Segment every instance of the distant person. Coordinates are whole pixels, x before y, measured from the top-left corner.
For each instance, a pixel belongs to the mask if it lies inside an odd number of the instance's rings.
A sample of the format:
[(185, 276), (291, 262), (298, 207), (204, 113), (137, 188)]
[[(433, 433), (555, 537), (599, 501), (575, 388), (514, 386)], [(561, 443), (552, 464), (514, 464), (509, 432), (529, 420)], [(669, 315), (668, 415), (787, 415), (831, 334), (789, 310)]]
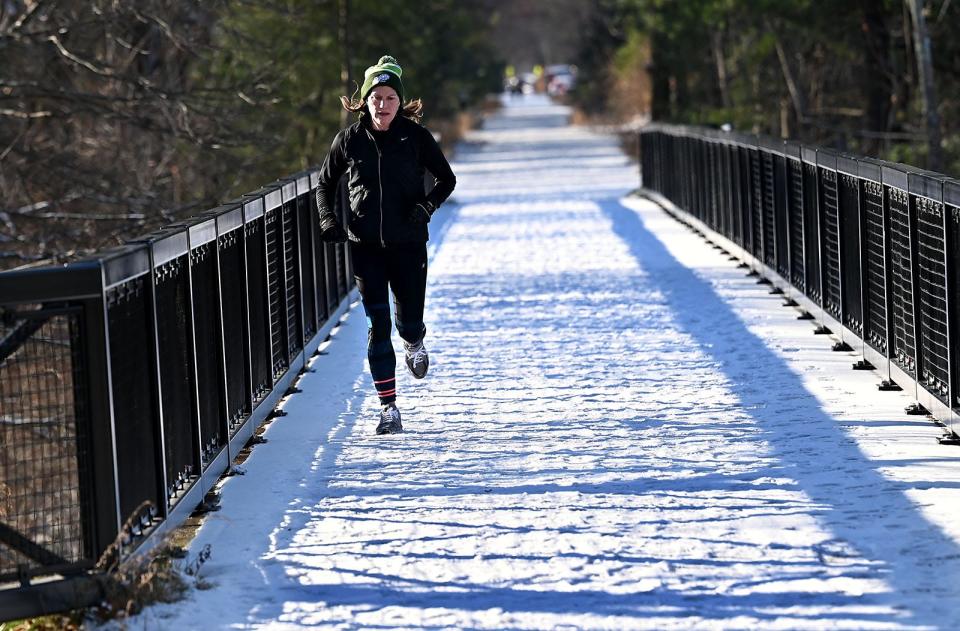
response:
[[(424, 378), (430, 364), (424, 341), (426, 330), (423, 319), (427, 273), (427, 225), (436, 209), (448, 198), (457, 180), (433, 135), (419, 124), (423, 105), (419, 99), (405, 102), (401, 68), (395, 58), (383, 55), (377, 64), (366, 69), (359, 95), (340, 97), (345, 110), (358, 113), (358, 121), (337, 133), (320, 171), (316, 197), (322, 239), (327, 242), (348, 242), (353, 269), (368, 321), (368, 357), (371, 374), (381, 405), (377, 434), (399, 433), (403, 429), (396, 403), (396, 358), (392, 341), (388, 289), (394, 296), (396, 327), (403, 341), (406, 365), (416, 379)], [(348, 179), (349, 218), (345, 231), (333, 209), (338, 182), (345, 172)], [(425, 194), (425, 170), (437, 181), (429, 194)]]

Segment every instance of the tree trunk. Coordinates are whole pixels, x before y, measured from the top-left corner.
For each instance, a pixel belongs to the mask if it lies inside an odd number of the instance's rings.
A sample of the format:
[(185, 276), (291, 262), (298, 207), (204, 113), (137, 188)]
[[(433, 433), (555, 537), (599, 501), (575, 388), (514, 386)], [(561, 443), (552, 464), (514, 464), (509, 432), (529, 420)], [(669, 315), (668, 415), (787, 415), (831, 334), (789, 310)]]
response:
[(767, 28), (773, 35), (776, 52), (783, 76), (791, 102), (798, 134), (806, 121), (806, 102), (805, 95), (802, 91), (796, 80), (792, 69), (790, 65), (788, 56), (777, 33), (772, 24), (768, 20)]
[(938, 110), (938, 101), (934, 81), (931, 46), (923, 11), (923, 0), (905, 0), (911, 13), (913, 32), (913, 39), (919, 80), (923, 103), (927, 133), (928, 151), (927, 168), (936, 171), (942, 171), (943, 167), (941, 144), (941, 134)]
[[(351, 66), (350, 23), (349, 15), (350, 9), (350, 0), (338, 0), (338, 35), (341, 51), (341, 68), (340, 77), (343, 93), (348, 97), (352, 95), (351, 83), (352, 79)], [(344, 128), (348, 126), (350, 112), (341, 108), (340, 127)]]
[(878, 137), (866, 138), (862, 145), (862, 151), (868, 155), (878, 156), (884, 148), (884, 140), (879, 136), (884, 132), (888, 132), (891, 118), (891, 96), (893, 89), (890, 55), (891, 40), (885, 11), (881, 5), (873, 0), (862, 0), (864, 43), (864, 58), (861, 88), (866, 111), (866, 127), (868, 132), (878, 132)]
[(670, 117), (670, 105), (671, 97), (670, 72), (664, 51), (668, 44), (662, 35), (654, 33), (651, 40), (651, 66), (649, 70), (651, 76), (652, 88), (651, 116), (654, 121), (667, 121)]
[(726, 69), (726, 61), (723, 48), (722, 32), (719, 28), (713, 33), (712, 40), (713, 55), (716, 67), (718, 87), (720, 94), (722, 107), (728, 110), (732, 107), (732, 102), (730, 97), (728, 76)]

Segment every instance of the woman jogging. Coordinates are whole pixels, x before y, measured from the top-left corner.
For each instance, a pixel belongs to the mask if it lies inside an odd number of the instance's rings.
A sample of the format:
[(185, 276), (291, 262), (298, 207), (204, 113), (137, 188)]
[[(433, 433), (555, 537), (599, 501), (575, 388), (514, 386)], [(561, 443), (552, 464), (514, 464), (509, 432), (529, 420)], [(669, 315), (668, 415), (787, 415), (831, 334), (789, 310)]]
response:
[[(423, 379), (429, 366), (424, 340), (426, 329), (423, 320), (427, 267), (428, 221), (453, 190), (457, 180), (432, 134), (419, 124), (422, 106), (419, 99), (403, 103), (402, 69), (393, 57), (383, 56), (377, 64), (366, 69), (358, 100), (340, 97), (344, 108), (359, 114), (358, 121), (337, 134), (321, 169), (316, 194), (322, 240), (329, 242), (349, 241), (354, 273), (368, 321), (368, 361), (381, 406), (377, 435), (402, 432), (401, 416), (396, 406), (396, 359), (392, 342), (388, 290), (394, 295), (396, 327), (404, 345), (406, 365), (415, 378)], [(350, 210), (347, 229), (340, 225), (333, 207), (338, 181), (347, 172)], [(425, 170), (437, 181), (429, 193), (425, 193)]]

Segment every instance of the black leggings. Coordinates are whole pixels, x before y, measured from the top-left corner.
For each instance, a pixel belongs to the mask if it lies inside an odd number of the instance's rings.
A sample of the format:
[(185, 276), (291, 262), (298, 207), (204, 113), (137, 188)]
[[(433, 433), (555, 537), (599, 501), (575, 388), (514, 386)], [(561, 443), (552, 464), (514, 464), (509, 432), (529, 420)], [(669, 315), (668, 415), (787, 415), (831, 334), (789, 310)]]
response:
[(391, 338), (391, 319), (389, 307), (388, 288), (393, 292), (396, 326), (399, 336), (412, 345), (422, 340), (426, 332), (423, 317), (427, 271), (427, 251), (425, 243), (378, 245), (351, 243), (350, 248), (354, 274), (361, 296), (368, 323), (368, 359), (373, 380), (382, 405), (396, 400), (396, 383), (395, 379), (396, 359)]

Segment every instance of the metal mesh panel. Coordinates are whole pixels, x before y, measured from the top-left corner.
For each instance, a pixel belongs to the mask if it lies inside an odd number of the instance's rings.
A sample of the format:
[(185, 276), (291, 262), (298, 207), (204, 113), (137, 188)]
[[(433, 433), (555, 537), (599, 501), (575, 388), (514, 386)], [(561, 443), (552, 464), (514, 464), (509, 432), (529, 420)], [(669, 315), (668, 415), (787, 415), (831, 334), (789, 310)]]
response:
[(154, 369), (154, 352), (152, 336), (148, 332), (152, 330), (145, 276), (140, 276), (107, 291), (108, 322), (114, 419), (120, 511), (123, 520), (129, 518), (143, 501), (151, 502), (150, 510), (139, 515), (139, 523), (134, 525), (134, 535), (149, 524), (161, 503), (159, 496), (160, 489), (157, 435), (155, 421), (156, 409), (154, 388), (150, 377)]
[(856, 334), (862, 335), (863, 323), (861, 281), (861, 273), (859, 191), (859, 182), (857, 178), (842, 172), (839, 184), (839, 216), (841, 224), (841, 239), (839, 243), (842, 265), (842, 300), (844, 324)]
[(302, 279), (302, 293), (301, 303), (303, 307), (304, 339), (308, 340), (312, 338), (317, 330), (316, 301), (315, 293), (316, 289), (313, 256), (313, 233), (310, 210), (309, 195), (302, 195), (297, 198), (298, 222), (298, 231), (300, 244)]
[(300, 298), (298, 244), (297, 232), (295, 201), (282, 205), (283, 246), (284, 264), (285, 268), (284, 283), (285, 321), (288, 359), (295, 357), (303, 345)]
[(239, 228), (220, 236), (218, 240), (221, 286), (221, 296), (223, 319), (222, 323), (225, 343), (224, 350), (224, 359), (226, 374), (226, 399), (228, 428), (232, 432), (250, 411), (248, 393), (249, 381), (247, 329), (247, 320), (242, 314), (246, 313), (245, 302), (245, 275), (241, 234)]
[(763, 181), (761, 163), (759, 152), (755, 150), (750, 150), (751, 194), (752, 250), (752, 254), (758, 258), (763, 258), (763, 234), (764, 230), (763, 223)]
[(707, 171), (705, 181), (707, 184), (707, 204), (706, 211), (708, 219), (708, 225), (715, 230), (719, 230), (719, 187), (718, 183), (719, 169), (719, 162), (718, 147), (716, 143), (704, 141), (706, 145), (705, 158), (705, 167)]
[(184, 255), (157, 267), (154, 271), (157, 304), (164, 306), (156, 311), (158, 343), (163, 352), (158, 354), (160, 374), (168, 501), (197, 474), (195, 464), (198, 460), (193, 428), (196, 415), (190, 335), (189, 290), (187, 257)]
[(864, 315), (865, 333), (865, 341), (883, 355), (887, 352), (888, 327), (887, 318), (888, 306), (886, 285), (885, 230), (883, 198), (883, 188), (878, 182), (864, 181), (862, 189), (862, 195), (864, 215), (864, 268), (863, 273), (866, 295), (864, 303), (866, 311)]
[(761, 151), (762, 163), (762, 200), (763, 232), (762, 236), (763, 260), (769, 266), (776, 268), (775, 198), (774, 163), (773, 157), (769, 152)]
[(749, 252), (753, 252), (753, 224), (751, 212), (751, 185), (750, 150), (745, 148), (739, 148), (740, 180), (739, 205), (741, 240), (742, 247)]
[(693, 176), (687, 184), (690, 188), (691, 205), (687, 208), (696, 218), (702, 218), (703, 198), (703, 187), (704, 183), (703, 176), (701, 145), (699, 139), (689, 139), (688, 153), (684, 157), (688, 159)]
[(949, 355), (947, 325), (947, 299), (946, 240), (943, 204), (926, 198), (915, 198), (917, 225), (917, 263), (921, 353), (918, 373), (919, 379), (932, 393), (944, 401), (949, 398)]
[(326, 321), (330, 314), (329, 303), (330, 305), (328, 278), (328, 247), (320, 238), (319, 220), (314, 209), (315, 202), (311, 202), (311, 227), (313, 231), (316, 248), (314, 256), (315, 268), (316, 300), (317, 319), (318, 324)]
[(78, 310), (60, 310), (56, 313), (41, 310), (25, 314), (8, 314), (0, 320), (0, 389), (0, 478), (0, 580), (10, 580), (21, 570), (27, 574), (36, 573), (37, 568), (84, 565), (93, 553), (91, 525), (83, 518), (91, 512), (82, 508), (89, 503), (88, 409), (85, 397), (87, 376), (82, 357)]
[[(673, 158), (677, 163), (678, 167), (685, 170), (674, 170), (670, 177), (674, 186), (686, 196), (686, 206), (681, 206), (696, 216), (699, 208), (699, 188), (701, 181), (699, 177), (699, 156), (697, 152), (697, 141), (692, 138), (686, 138), (680, 146), (670, 142), (670, 150)], [(680, 175), (687, 170), (692, 173), (692, 177), (685, 179)]]
[(721, 234), (729, 238), (732, 236), (730, 229), (729, 214), (729, 200), (731, 180), (730, 176), (729, 149), (726, 145), (717, 143), (717, 149), (719, 164), (719, 176), (717, 180), (718, 210), (718, 227)]
[(958, 339), (960, 339), (960, 207), (946, 205), (947, 216), (948, 238), (947, 246), (948, 297), (951, 340), (952, 344), (951, 353), (951, 362), (952, 406), (956, 409), (960, 409), (960, 348), (958, 348)]
[(224, 383), (218, 290), (217, 265), (213, 241), (191, 249), (191, 259), (198, 394), (199, 424), (202, 463), (205, 468), (225, 444), (226, 432), (224, 427), (225, 417), (221, 393)]
[(283, 275), (284, 271), (281, 255), (281, 240), (279, 214), (275, 209), (267, 212), (265, 216), (265, 228), (267, 263), (267, 290), (270, 320), (271, 371), (275, 377), (283, 374), (287, 366), (286, 347), (286, 336)]
[(730, 200), (730, 235), (732, 240), (743, 248), (743, 220), (742, 222), (743, 193), (741, 167), (741, 152), (738, 146), (732, 146), (730, 149), (730, 185), (731, 189)]
[(839, 243), (840, 239), (838, 209), (837, 173), (828, 169), (820, 169), (821, 194), (820, 215), (823, 282), (823, 306), (830, 314), (839, 319), (841, 315), (841, 287)]
[(328, 302), (327, 306), (328, 312), (333, 312), (339, 301), (339, 291), (341, 274), (340, 271), (342, 266), (341, 259), (341, 245), (326, 243), (325, 246), (326, 270), (326, 284), (328, 288)]
[(803, 213), (805, 241), (804, 245), (805, 285), (805, 294), (817, 304), (821, 304), (822, 297), (820, 251), (820, 236), (818, 206), (817, 166), (805, 162), (803, 168), (803, 183), (804, 193), (803, 197), (804, 209)]
[(775, 218), (774, 227), (776, 235), (775, 257), (776, 261), (776, 269), (781, 276), (786, 279), (790, 279), (789, 240), (790, 242), (787, 202), (786, 160), (783, 156), (773, 155), (773, 187)]
[(727, 186), (729, 190), (727, 214), (727, 234), (731, 241), (741, 246), (743, 242), (740, 223), (740, 149), (732, 144), (727, 150), (727, 170), (728, 177)]
[(644, 134), (644, 142), (650, 150), (644, 149), (645, 155), (647, 161), (644, 165), (644, 182), (650, 181), (652, 188), (666, 195), (664, 180), (665, 180), (665, 169), (668, 165), (663, 161), (665, 157), (663, 145), (666, 141), (664, 135), (659, 132)]
[(698, 138), (694, 143), (694, 150), (693, 157), (695, 172), (695, 176), (693, 183), (696, 192), (694, 206), (694, 213), (696, 217), (702, 220), (704, 219), (704, 210), (706, 206), (705, 192), (706, 182), (704, 174), (705, 169), (704, 164), (705, 157), (704, 156), (702, 143)]
[(805, 291), (804, 274), (804, 220), (803, 193), (803, 171), (801, 162), (792, 159), (787, 161), (788, 193), (788, 209), (790, 232), (789, 250), (790, 254), (790, 281), (801, 292)]
[(692, 212), (692, 194), (693, 178), (682, 178), (677, 175), (693, 168), (690, 162), (692, 139), (684, 138), (675, 138), (661, 134), (660, 139), (661, 163), (666, 166), (660, 169), (663, 191), (667, 198), (674, 202), (680, 207)]
[[(694, 151), (695, 139), (685, 138), (678, 141), (674, 139), (665, 143), (666, 154), (672, 164), (676, 165), (665, 178), (668, 189), (673, 197), (678, 196), (681, 201), (681, 207), (694, 213), (696, 203), (695, 199), (696, 187), (696, 164)], [(695, 175), (690, 178), (681, 178), (680, 174), (689, 171)]]
[(649, 180), (650, 184), (653, 189), (665, 194), (664, 185), (664, 170), (667, 165), (663, 162), (664, 156), (664, 151), (662, 145), (666, 141), (660, 132), (643, 134), (643, 142), (647, 144), (644, 150), (645, 158), (643, 178), (645, 183)]
[(735, 204), (736, 188), (738, 183), (737, 168), (736, 164), (737, 156), (735, 147), (727, 145), (723, 145), (724, 166), (724, 177), (723, 181), (724, 201), (724, 212), (723, 216), (724, 232), (725, 236), (734, 241), (737, 239), (737, 229), (735, 223)]
[(907, 192), (896, 188), (888, 188), (889, 228), (889, 252), (892, 321), (891, 358), (903, 368), (911, 372), (916, 369), (916, 346), (913, 289), (913, 268), (910, 231), (909, 203)]
[[(336, 244), (337, 262), (337, 282), (338, 294), (335, 304), (338, 304), (348, 294), (348, 279), (352, 274), (348, 253), (348, 243)], [(349, 210), (347, 188), (347, 180), (345, 177), (340, 180), (340, 191), (338, 207), (339, 208), (341, 224), (345, 226), (349, 224), (348, 219)]]
[(270, 363), (269, 313), (267, 279), (265, 268), (265, 241), (262, 220), (258, 219), (245, 224), (245, 238), (247, 254), (248, 307), (249, 321), (252, 386), (252, 398), (254, 402), (262, 400), (272, 386)]
[(695, 139), (692, 144), (692, 151), (691, 156), (694, 169), (694, 178), (692, 182), (694, 193), (694, 199), (693, 214), (702, 221), (705, 221), (705, 211), (707, 203), (706, 190), (707, 182), (705, 176), (705, 159), (703, 143), (700, 139)]
[(693, 170), (693, 176), (690, 180), (690, 184), (693, 186), (693, 204), (690, 209), (694, 217), (703, 221), (703, 210), (705, 205), (704, 198), (704, 187), (706, 183), (703, 173), (703, 146), (698, 137), (690, 140), (691, 147), (690, 158), (690, 164)]

